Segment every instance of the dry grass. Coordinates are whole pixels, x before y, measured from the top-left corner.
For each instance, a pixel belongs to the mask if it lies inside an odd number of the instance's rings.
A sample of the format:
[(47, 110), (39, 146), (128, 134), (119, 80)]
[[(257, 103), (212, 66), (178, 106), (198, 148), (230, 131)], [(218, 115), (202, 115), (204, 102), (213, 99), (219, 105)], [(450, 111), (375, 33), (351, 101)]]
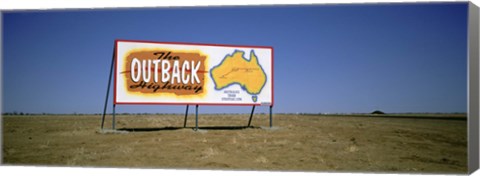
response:
[[(117, 116), (117, 128), (127, 130), (99, 130), (100, 116), (3, 116), (3, 163), (11, 165), (95, 166), (157, 168), (179, 168), (245, 170), (289, 170), (312, 171), (412, 172), (443, 173), (467, 173), (467, 123), (463, 120), (450, 120), (402, 118), (383, 118), (328, 116), (274, 115), (274, 128), (268, 128), (268, 119), (266, 115), (255, 115), (252, 124), (256, 128), (212, 128), (195, 131), (190, 128), (167, 128), (166, 127), (183, 127), (183, 115), (138, 116)], [(245, 126), (248, 121), (248, 115), (200, 115), (200, 127), (236, 127)], [(187, 126), (194, 127), (194, 120), (190, 117)], [(110, 127), (110, 119), (107, 119), (106, 127)]]

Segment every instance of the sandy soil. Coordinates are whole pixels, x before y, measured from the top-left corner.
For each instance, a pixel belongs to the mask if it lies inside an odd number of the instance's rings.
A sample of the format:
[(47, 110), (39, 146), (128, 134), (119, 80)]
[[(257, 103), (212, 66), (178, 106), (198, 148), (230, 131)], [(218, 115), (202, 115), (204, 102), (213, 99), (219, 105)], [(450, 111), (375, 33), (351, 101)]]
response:
[[(256, 114), (252, 122), (253, 128), (243, 128), (248, 122), (248, 115), (207, 115), (201, 114), (199, 122), (201, 127), (208, 127), (197, 131), (192, 130), (195, 118), (190, 114), (187, 128), (183, 128), (184, 115), (143, 115), (117, 116), (117, 131), (99, 130), (101, 116), (3, 116), (3, 144), (2, 148), (3, 164), (8, 165), (72, 166), (93, 167), (175, 168), (200, 169), (241, 170), (308, 171), (335, 172), (362, 172), (467, 173), (467, 121), (455, 119), (431, 119), (375, 117), (321, 116), (305, 115), (274, 115), (274, 128), (269, 129), (267, 115)], [(106, 121), (106, 128), (111, 128), (111, 116)]]

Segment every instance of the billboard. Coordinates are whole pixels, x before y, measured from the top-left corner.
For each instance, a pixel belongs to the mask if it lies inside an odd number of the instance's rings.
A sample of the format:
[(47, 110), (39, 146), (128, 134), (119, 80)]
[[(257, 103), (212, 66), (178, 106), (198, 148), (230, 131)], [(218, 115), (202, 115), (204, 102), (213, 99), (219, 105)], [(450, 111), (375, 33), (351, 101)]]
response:
[(115, 43), (114, 104), (188, 104), (211, 105), (266, 105), (273, 106), (273, 48), (264, 46), (244, 46), (209, 44), (177, 43), (118, 40)]

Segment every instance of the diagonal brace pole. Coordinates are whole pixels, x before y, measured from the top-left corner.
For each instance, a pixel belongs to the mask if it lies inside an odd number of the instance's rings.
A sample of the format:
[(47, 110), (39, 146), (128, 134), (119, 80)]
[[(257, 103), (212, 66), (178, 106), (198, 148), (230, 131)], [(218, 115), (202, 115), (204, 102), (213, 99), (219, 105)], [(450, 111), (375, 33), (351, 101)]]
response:
[(186, 128), (187, 120), (189, 106), (188, 103), (186, 107), (185, 117), (184, 124), (184, 128)]
[(116, 48), (114, 47), (112, 56), (112, 60), (110, 70), (109, 77), (108, 81), (107, 90), (105, 101), (104, 108), (102, 116), (101, 129), (103, 130), (107, 106), (108, 104), (108, 100), (110, 89), (111, 82), (113, 69), (115, 60), (115, 52)]
[(255, 108), (255, 105), (253, 105), (252, 109), (248, 123), (247, 127), (250, 127), (251, 122)]

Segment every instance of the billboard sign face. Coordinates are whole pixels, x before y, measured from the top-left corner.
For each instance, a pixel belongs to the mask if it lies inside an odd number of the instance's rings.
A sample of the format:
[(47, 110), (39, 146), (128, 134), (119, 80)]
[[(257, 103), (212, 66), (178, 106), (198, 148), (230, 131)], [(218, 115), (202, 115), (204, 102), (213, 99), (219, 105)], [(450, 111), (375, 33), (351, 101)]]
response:
[(115, 44), (115, 63), (114, 104), (185, 104), (216, 105), (273, 105), (273, 47), (205, 44), (171, 43), (117, 40)]

